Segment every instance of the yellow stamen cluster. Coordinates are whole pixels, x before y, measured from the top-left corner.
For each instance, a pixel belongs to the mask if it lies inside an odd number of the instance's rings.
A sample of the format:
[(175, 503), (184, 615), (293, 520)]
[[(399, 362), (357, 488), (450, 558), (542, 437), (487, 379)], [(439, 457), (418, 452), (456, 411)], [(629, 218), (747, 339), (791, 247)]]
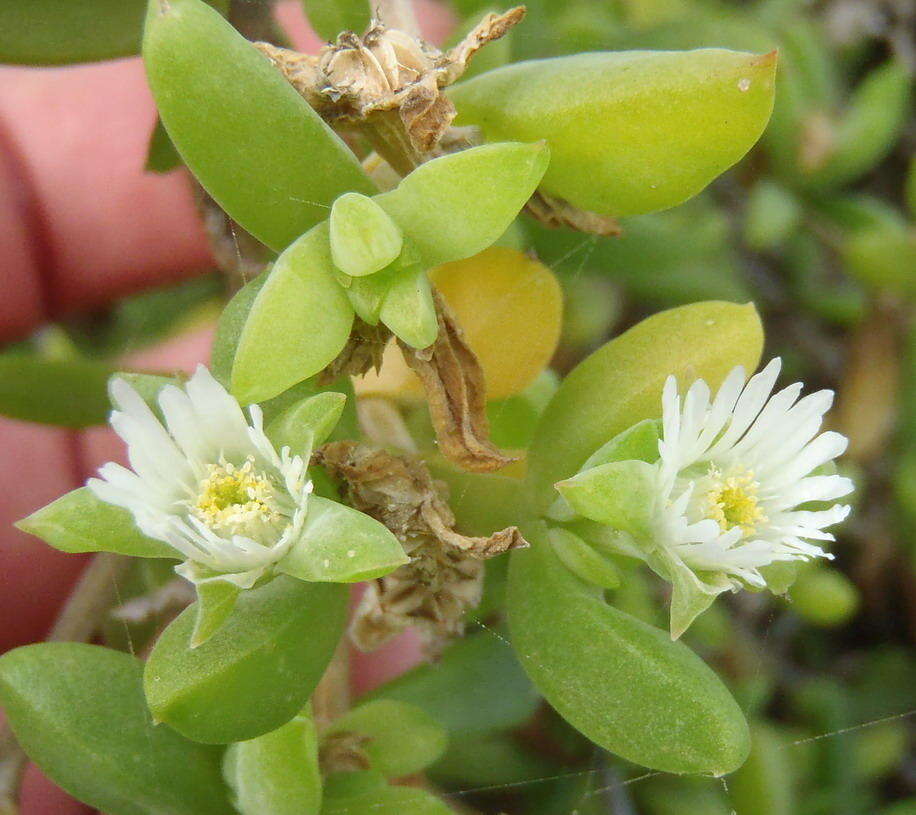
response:
[(249, 457), (240, 467), (222, 460), (217, 464), (208, 464), (208, 475), (200, 483), (198, 496), (193, 508), (195, 515), (214, 530), (243, 534), (254, 525), (270, 524), (278, 515), (272, 482), (264, 475), (255, 470), (253, 457)]
[(759, 525), (766, 522), (767, 518), (759, 504), (757, 493), (759, 485), (754, 479), (753, 473), (749, 471), (739, 475), (735, 475), (724, 478), (718, 470), (711, 468), (709, 474), (713, 484), (706, 494), (707, 510), (707, 517), (717, 521), (724, 532), (737, 526), (742, 528), (745, 535), (753, 535)]

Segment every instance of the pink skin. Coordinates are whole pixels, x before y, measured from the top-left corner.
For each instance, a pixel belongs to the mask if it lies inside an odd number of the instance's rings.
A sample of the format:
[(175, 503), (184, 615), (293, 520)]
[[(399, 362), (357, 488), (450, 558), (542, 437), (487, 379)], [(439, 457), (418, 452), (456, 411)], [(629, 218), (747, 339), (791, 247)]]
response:
[[(0, 252), (5, 283), (0, 305), (0, 343), (23, 337), (48, 320), (103, 305), (120, 296), (196, 274), (213, 266), (184, 173), (156, 176), (143, 173), (147, 140), (156, 115), (139, 58), (108, 63), (49, 69), (0, 67)], [(87, 559), (60, 553), (11, 527), (11, 523), (84, 481), (102, 461), (124, 457), (119, 441), (103, 427), (81, 433), (0, 419), (0, 601), (0, 651), (42, 639)], [(354, 655), (353, 689), (359, 694), (404, 671), (419, 659), (417, 638), (407, 634), (373, 656)], [(211, 329), (199, 329), (124, 361), (143, 368), (189, 369), (208, 356)], [(21, 815), (73, 815), (90, 811), (67, 797), (33, 766), (27, 771), (22, 790)], [(320, 44), (303, 20), (297, 2), (283, 2), (277, 13), (300, 50), (314, 50)], [(440, 43), (448, 34), (452, 18), (432, 0), (418, 0), (426, 37)]]

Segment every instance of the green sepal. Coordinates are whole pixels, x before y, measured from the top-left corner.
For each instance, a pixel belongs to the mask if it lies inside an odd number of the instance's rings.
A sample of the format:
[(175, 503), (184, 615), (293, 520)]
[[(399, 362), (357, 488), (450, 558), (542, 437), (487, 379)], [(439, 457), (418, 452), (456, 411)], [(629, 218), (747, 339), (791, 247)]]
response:
[(369, 759), (371, 768), (390, 778), (404, 777), (420, 772), (440, 758), (445, 750), (448, 740), (445, 730), (428, 714), (418, 707), (405, 702), (388, 699), (377, 699), (357, 706), (334, 721), (326, 733), (352, 732), (369, 737), (369, 741), (363, 749)]
[(400, 268), (397, 260), (389, 268), (371, 276), (359, 278), (351, 278), (349, 287), (345, 290), (348, 298), (356, 314), (366, 323), (373, 326), (378, 324), (383, 303), (393, 280)]
[(676, 556), (660, 548), (648, 554), (646, 560), (655, 572), (672, 584), (672, 591), (670, 605), (670, 633), (672, 640), (678, 640), (699, 615), (708, 609), (720, 593), (732, 588), (730, 581), (721, 574), (705, 574), (702, 578)]
[(334, 200), (329, 220), (329, 237), (334, 265), (343, 273), (351, 277), (368, 276), (385, 268), (400, 255), (403, 244), (403, 236), (398, 226), (381, 206), (371, 198), (357, 193), (347, 193)]
[(775, 595), (785, 595), (796, 581), (798, 575), (799, 561), (777, 561), (769, 565), (760, 567), (759, 570), (767, 585), (767, 589)]
[(632, 460), (611, 462), (581, 472), (569, 479), (557, 483), (557, 489), (576, 512), (584, 517), (629, 533), (641, 541), (650, 538), (657, 491), (657, 476), (655, 467), (643, 461)]
[(567, 568), (587, 583), (609, 589), (617, 588), (620, 584), (621, 580), (619, 571), (607, 557), (597, 551), (576, 535), (566, 529), (557, 527), (550, 529), (548, 536), (554, 552)]
[(425, 269), (418, 263), (399, 270), (390, 283), (384, 298), (379, 315), (381, 321), (400, 339), (412, 347), (420, 349), (428, 347), (434, 343), (438, 334), (438, 320), (430, 283)]
[(284, 724), (300, 711), (323, 674), (344, 631), (348, 592), (344, 586), (303, 582), (281, 575), (263, 585), (241, 592), (233, 613), (213, 636), (197, 648), (190, 647), (197, 611), (192, 605), (165, 629), (152, 651), (144, 672), (144, 689), (152, 715), (189, 738), (206, 743), (228, 743), (255, 738)]
[(655, 463), (659, 457), (660, 421), (656, 419), (647, 419), (637, 423), (619, 434), (596, 450), (583, 464), (580, 471), (582, 471), (608, 463), (631, 460), (637, 460), (649, 463)]
[(281, 450), (285, 445), (296, 456), (325, 442), (335, 428), (343, 412), (347, 399), (346, 394), (330, 391), (326, 391), (306, 398), (292, 405), (266, 427), (266, 434), (276, 449)]
[(231, 613), (242, 590), (240, 586), (230, 581), (224, 580), (215, 575), (196, 582), (197, 597), (195, 622), (190, 641), (190, 648), (194, 649), (206, 642), (225, 622)]
[(406, 176), (394, 190), (375, 197), (375, 201), (389, 213), (418, 252), (422, 264), (427, 268), (474, 255), (496, 242), (510, 225), (535, 190), (548, 165), (549, 151), (543, 142), (531, 144), (509, 142), (481, 146), (441, 157), (425, 163)]
[(324, 222), (301, 237), (282, 253), (255, 297), (240, 333), (231, 373), (231, 391), (243, 405), (275, 397), (297, 383), (318, 373), (330, 364), (348, 341), (355, 313), (343, 289), (335, 280), (328, 239), (328, 224)]
[(327, 207), (341, 194), (352, 190), (372, 195), (376, 190), (352, 152), (266, 58), (214, 10), (197, 0), (150, 0), (142, 47), (148, 78), (161, 118), (183, 160), (208, 192), (236, 223), (275, 251), (282, 251), (296, 238), (327, 217)]
[(233, 793), (233, 802), (240, 815), (319, 815), (321, 810), (322, 784), (318, 761), (318, 742), (316, 728), (307, 706), (302, 712), (280, 728), (257, 738), (230, 745), (225, 754), (223, 764), (223, 774)]
[(409, 561), (399, 541), (384, 525), (365, 514), (345, 505), (312, 494), (309, 499), (307, 515), (302, 533), (287, 555), (276, 564), (278, 570), (301, 580), (338, 583), (358, 582), (380, 577)]
[(69, 553), (108, 552), (137, 557), (181, 559), (181, 555), (166, 543), (148, 537), (140, 533), (129, 510), (102, 501), (87, 487), (82, 487), (68, 493), (16, 523), (18, 528), (41, 539), (58, 550)]
[(219, 751), (186, 740), (169, 728), (152, 725), (142, 691), (142, 663), (130, 655), (93, 645), (57, 642), (30, 645), (7, 652), (0, 660), (0, 702), (20, 745), (51, 780), (75, 798), (111, 815), (225, 815), (232, 810), (219, 772)]

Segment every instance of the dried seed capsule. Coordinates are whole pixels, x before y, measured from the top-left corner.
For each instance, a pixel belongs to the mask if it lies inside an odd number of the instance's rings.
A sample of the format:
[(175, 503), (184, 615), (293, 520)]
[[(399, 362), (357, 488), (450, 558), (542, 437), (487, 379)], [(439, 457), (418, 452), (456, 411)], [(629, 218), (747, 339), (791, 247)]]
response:
[(761, 135), (773, 108), (776, 52), (761, 56), (719, 49), (705, 49), (686, 52), (643, 52), (593, 53), (520, 63), (487, 73), (450, 89), (459, 112), (458, 123), (480, 125), (488, 139), (546, 140), (551, 148), (551, 162), (541, 186), (548, 192), (566, 198), (575, 206), (607, 215), (631, 215), (669, 208), (693, 196), (745, 154)]

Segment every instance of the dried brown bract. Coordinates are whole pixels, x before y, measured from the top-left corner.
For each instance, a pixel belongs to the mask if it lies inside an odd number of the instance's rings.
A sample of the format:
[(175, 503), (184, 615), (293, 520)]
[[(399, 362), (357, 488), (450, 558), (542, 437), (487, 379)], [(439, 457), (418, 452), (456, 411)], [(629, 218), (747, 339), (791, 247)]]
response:
[(320, 381), (322, 385), (327, 385), (337, 380), (342, 376), (361, 376), (373, 368), (378, 370), (381, 365), (384, 349), (392, 334), (384, 325), (372, 326), (357, 317), (354, 322), (349, 339), (339, 354), (321, 374)]
[(510, 527), (485, 538), (464, 536), (454, 530), (454, 516), (444, 498), (445, 485), (434, 480), (423, 462), (352, 442), (335, 442), (322, 446), (312, 460), (328, 468), (329, 472), (346, 483), (347, 502), (386, 525), (401, 542), (412, 561), (393, 572), (370, 583), (356, 611), (350, 633), (355, 644), (363, 650), (372, 651), (407, 627), (418, 626), (426, 635), (433, 654), (449, 639), (463, 633), (465, 612), (479, 604), (483, 583), (483, 559), (528, 545), (516, 527)]
[(368, 736), (349, 731), (341, 731), (326, 734), (322, 739), (319, 750), (319, 765), (322, 775), (326, 777), (335, 773), (364, 771), (371, 769), (371, 763), (366, 753), (365, 749), (371, 740)]
[(406, 361), (419, 377), (426, 391), (431, 417), (442, 453), (465, 469), (480, 472), (490, 472), (500, 469), (513, 460), (497, 449), (489, 440), (489, 425), (486, 415), (486, 400), (484, 376), (479, 361), (464, 340), (463, 333), (440, 294), (434, 291), (439, 324), (439, 333), (436, 341), (430, 348), (418, 350), (399, 343)]
[[(387, 27), (377, 20), (362, 38), (354, 32), (344, 32), (313, 57), (265, 43), (257, 44), (326, 121), (358, 126), (367, 122), (387, 132), (390, 140), (392, 130), (402, 129), (409, 143), (400, 148), (414, 152), (414, 164), (435, 147), (455, 116), (454, 105), (439, 91), (457, 80), (464, 72), (470, 59), (484, 45), (503, 36), (525, 16), (524, 6), (502, 14), (488, 14), (458, 46), (445, 52), (403, 31)], [(401, 172), (404, 153), (391, 162)], [(379, 145), (379, 153), (392, 152)]]
[(587, 234), (609, 237), (620, 235), (622, 230), (617, 220), (612, 217), (577, 208), (563, 198), (551, 196), (538, 189), (526, 204), (526, 211), (544, 225), (552, 228), (569, 227)]

